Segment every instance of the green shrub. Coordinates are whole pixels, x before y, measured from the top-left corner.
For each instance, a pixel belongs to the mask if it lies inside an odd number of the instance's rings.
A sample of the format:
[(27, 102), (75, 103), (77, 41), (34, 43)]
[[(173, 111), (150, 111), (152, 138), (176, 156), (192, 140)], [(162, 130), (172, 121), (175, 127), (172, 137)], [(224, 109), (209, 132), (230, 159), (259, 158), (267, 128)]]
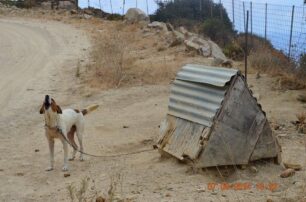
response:
[(223, 47), (227, 44), (231, 42), (232, 38), (234, 37), (234, 33), (231, 27), (225, 24), (221, 19), (213, 18), (211, 19), (209, 19), (205, 20), (200, 30), (200, 32), (207, 36), (212, 40), (219, 44), (219, 45)]
[(225, 45), (225, 47), (223, 49), (224, 54), (229, 58), (233, 59), (234, 60), (239, 60), (237, 61), (243, 60), (244, 56), (244, 51), (242, 47), (235, 41), (233, 41)]
[(301, 54), (301, 55), (299, 59), (299, 68), (305, 75), (306, 73), (306, 53), (305, 53)]
[(235, 34), (232, 24), (229, 18), (225, 9), (221, 4), (217, 4), (210, 0), (179, 0), (171, 2), (157, 2), (159, 7), (156, 12), (150, 16), (151, 21), (156, 21), (169, 22), (175, 27), (183, 26), (192, 31), (197, 31), (209, 37), (220, 45), (223, 46), (230, 41)]
[(111, 15), (107, 16), (107, 20), (111, 20), (118, 21), (123, 20), (124, 16), (123, 16), (119, 14), (109, 14)]

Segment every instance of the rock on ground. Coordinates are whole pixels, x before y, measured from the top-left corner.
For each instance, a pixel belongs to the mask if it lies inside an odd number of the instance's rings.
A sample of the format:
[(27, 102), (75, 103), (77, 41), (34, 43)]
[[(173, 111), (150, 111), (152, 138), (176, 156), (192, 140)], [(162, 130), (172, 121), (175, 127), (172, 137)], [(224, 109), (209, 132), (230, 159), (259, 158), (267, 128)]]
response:
[(58, 8), (63, 9), (69, 9), (67, 10), (75, 9), (76, 8), (75, 4), (70, 1), (59, 1), (59, 3)]
[(167, 33), (168, 31), (167, 25), (165, 23), (161, 22), (154, 21), (154, 22), (148, 24), (148, 27), (151, 28), (162, 30)]
[(126, 12), (125, 18), (128, 23), (134, 23), (145, 22), (149, 22), (149, 17), (141, 10), (137, 8), (130, 8), (129, 10), (128, 8), (127, 14)]

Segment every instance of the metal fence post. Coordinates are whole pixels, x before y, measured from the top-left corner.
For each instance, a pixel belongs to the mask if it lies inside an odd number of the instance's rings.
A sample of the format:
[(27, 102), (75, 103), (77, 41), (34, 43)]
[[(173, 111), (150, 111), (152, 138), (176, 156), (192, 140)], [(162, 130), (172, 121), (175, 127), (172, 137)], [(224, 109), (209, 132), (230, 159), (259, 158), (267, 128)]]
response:
[(251, 29), (250, 27), (251, 31), (251, 47), (253, 44), (253, 14), (252, 16), (253, 10), (253, 5), (251, 1), (250, 3), (250, 17)]
[(232, 0), (232, 10), (233, 22), (234, 28), (235, 26), (235, 10), (234, 8), (235, 4), (234, 6), (234, 0)]
[(244, 30), (246, 27), (245, 14), (245, 2), (243, 0), (243, 14), (244, 26)]
[(146, 3), (147, 15), (149, 15), (149, 9), (148, 4), (148, 0), (146, 0)]
[(88, 8), (90, 8), (90, 0), (88, 0)]
[(265, 7), (265, 42), (267, 39), (267, 9), (268, 5), (266, 2)]
[(247, 10), (246, 22), (245, 33), (245, 53), (244, 57), (245, 61), (245, 80), (247, 84), (247, 77), (248, 61), (247, 62), (248, 54), (248, 28), (249, 14), (249, 10)]
[(210, 7), (211, 18), (213, 18), (213, 0), (212, 2), (211, 0)]
[(220, 17), (223, 22), (223, 7), (222, 0), (219, 1), (220, 7)]
[(113, 14), (112, 1), (113, 0), (110, 0), (111, 13)]
[(292, 39), (293, 25), (294, 19), (294, 15), (295, 7), (293, 4), (292, 9), (291, 24), (290, 34), (289, 45), (288, 57), (290, 60), (291, 55), (291, 51)]
[(122, 15), (124, 15), (125, 11), (125, 0), (123, 0)]
[(79, 10), (78, 1), (79, 0), (75, 0), (75, 3), (77, 11)]

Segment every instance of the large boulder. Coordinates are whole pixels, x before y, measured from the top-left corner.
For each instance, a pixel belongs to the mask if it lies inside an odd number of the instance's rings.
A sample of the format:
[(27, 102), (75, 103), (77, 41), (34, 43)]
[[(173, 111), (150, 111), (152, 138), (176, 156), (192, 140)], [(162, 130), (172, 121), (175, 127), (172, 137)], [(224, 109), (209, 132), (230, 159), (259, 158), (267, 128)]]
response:
[(155, 21), (153, 22), (148, 24), (148, 27), (151, 28), (152, 28), (164, 31), (166, 34), (168, 31), (168, 29), (166, 24), (162, 22)]
[(58, 8), (63, 9), (69, 9), (67, 10), (75, 9), (76, 8), (75, 4), (70, 1), (59, 1)]
[(149, 23), (149, 18), (146, 14), (146, 13), (141, 10), (137, 8), (130, 8), (129, 10), (128, 8), (127, 14), (126, 12), (125, 18), (128, 23), (134, 23), (145, 22)]
[[(207, 41), (210, 43), (211, 51), (211, 56), (215, 59), (214, 63), (216, 64), (214, 65), (226, 65), (227, 67), (227, 64), (231, 63), (224, 54), (222, 50), (217, 44), (210, 40)], [(230, 64), (229, 66), (231, 66)]]
[(198, 37), (196, 37), (195, 36), (185, 40), (184, 43), (186, 47), (187, 50), (199, 52), (197, 53), (203, 56), (206, 57), (212, 56), (211, 55), (211, 50), (210, 43), (208, 41)]

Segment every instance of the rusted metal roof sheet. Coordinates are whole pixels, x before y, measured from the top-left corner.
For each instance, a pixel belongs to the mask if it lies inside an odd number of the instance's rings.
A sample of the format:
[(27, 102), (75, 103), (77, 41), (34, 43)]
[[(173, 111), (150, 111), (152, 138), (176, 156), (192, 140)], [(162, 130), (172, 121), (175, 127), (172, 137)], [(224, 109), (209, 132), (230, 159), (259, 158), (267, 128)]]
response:
[(176, 79), (181, 80), (199, 83), (209, 84), (214, 86), (223, 87), (227, 84), (226, 83), (230, 81), (232, 77), (238, 73), (239, 71), (235, 69), (221, 68), (212, 67), (200, 65), (190, 64), (188, 64), (183, 67), (180, 72), (178, 72)]
[(238, 73), (238, 71), (229, 69), (219, 68), (215, 68), (197, 65), (185, 65), (182, 69), (177, 75), (176, 80), (175, 80), (171, 89), (168, 110), (168, 114), (200, 124), (209, 127), (212, 125), (214, 116), (220, 107), (225, 95), (227, 88), (226, 84), (230, 81), (232, 77)]

